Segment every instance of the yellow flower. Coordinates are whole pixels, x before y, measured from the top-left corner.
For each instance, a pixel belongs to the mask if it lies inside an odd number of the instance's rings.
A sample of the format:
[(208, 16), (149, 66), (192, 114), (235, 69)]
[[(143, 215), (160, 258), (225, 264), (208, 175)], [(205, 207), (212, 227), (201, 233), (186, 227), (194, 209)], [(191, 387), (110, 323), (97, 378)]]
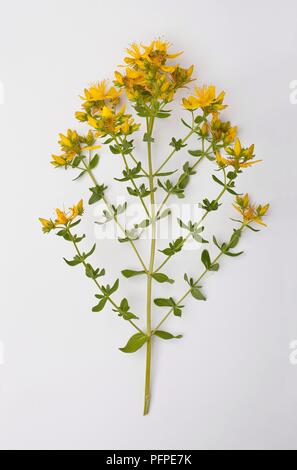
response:
[(131, 66), (135, 66), (136, 65), (141, 66), (143, 57), (143, 54), (140, 49), (141, 46), (135, 43), (133, 43), (132, 45), (131, 43), (130, 49), (127, 49), (129, 56), (124, 59), (125, 63)]
[(216, 113), (213, 113), (213, 117), (211, 123), (211, 132), (213, 137), (216, 142), (216, 143), (223, 142), (224, 147), (225, 146), (230, 145), (236, 139), (237, 133), (237, 126), (231, 127), (231, 123), (228, 121), (224, 122), (220, 120), (218, 112), (214, 112)]
[(56, 220), (54, 221), (50, 219), (49, 220), (41, 218), (39, 220), (42, 225), (42, 230), (47, 233), (61, 225), (66, 226), (75, 220), (79, 216), (83, 215), (84, 211), (83, 200), (80, 201), (66, 212), (58, 208), (56, 210)]
[(192, 81), (192, 75), (194, 70), (194, 66), (193, 65), (188, 68), (177, 67), (176, 69), (171, 75), (175, 88), (176, 89), (184, 86)]
[(184, 108), (188, 110), (193, 111), (199, 108), (197, 100), (194, 96), (190, 96), (187, 98), (183, 98), (182, 101)]
[(55, 228), (55, 224), (51, 219), (49, 220), (41, 218), (39, 218), (39, 220), (42, 225), (42, 229), (44, 233), (48, 233), (53, 229)]
[(215, 112), (226, 108), (227, 106), (222, 104), (225, 96), (225, 92), (221, 92), (219, 96), (216, 96), (216, 87), (212, 85), (208, 86), (204, 86), (200, 87), (196, 86), (195, 89), (195, 95), (193, 95), (188, 98), (183, 98), (183, 105), (185, 109), (190, 110), (195, 110), (199, 108), (206, 110), (210, 112)]
[(237, 137), (234, 147), (234, 156), (238, 157), (238, 159), (241, 155), (242, 149), (240, 140)]
[(152, 63), (154, 65), (160, 68), (162, 71), (170, 73), (174, 72), (174, 71), (177, 66), (165, 66), (167, 59), (173, 59), (179, 57), (183, 52), (172, 54), (168, 54), (168, 50), (172, 45), (168, 42), (164, 42), (159, 39), (151, 42), (150, 46), (142, 46), (145, 52), (144, 55), (145, 59)]
[(119, 92), (113, 87), (109, 88), (108, 87), (108, 82), (105, 80), (92, 85), (89, 89), (84, 89), (85, 95), (85, 96), (81, 98), (86, 101), (90, 102), (95, 101), (105, 101), (107, 100), (118, 101), (120, 96)]
[(254, 144), (247, 148), (243, 148), (239, 139), (237, 137), (235, 144), (233, 148), (229, 147), (225, 148), (225, 150), (229, 157), (223, 157), (219, 151), (216, 152), (216, 158), (217, 162), (221, 167), (228, 166), (233, 166), (236, 170), (240, 170), (242, 168), (247, 168), (253, 165), (262, 161), (263, 160), (253, 160), (254, 156)]
[(114, 114), (113, 112), (109, 107), (105, 106), (104, 106), (101, 112), (101, 116), (106, 119), (111, 118), (111, 117), (115, 115)]
[(139, 129), (140, 125), (135, 123), (133, 118), (129, 115), (123, 117), (120, 122), (122, 122), (116, 128), (116, 133), (118, 133), (126, 135), (126, 136), (131, 134)]
[(72, 214), (71, 215), (71, 220), (73, 220), (77, 217), (83, 215), (84, 211), (83, 201), (82, 199), (77, 203), (79, 204), (74, 205), (71, 209)]
[(168, 49), (172, 46), (170, 43), (162, 41), (159, 39), (153, 41), (147, 46), (134, 43), (127, 49), (128, 55), (124, 60), (126, 64), (132, 67), (138, 67), (144, 70), (146, 63), (152, 64), (156, 67), (165, 72), (172, 73), (177, 66), (167, 66), (166, 63), (167, 59), (172, 59), (176, 58), (182, 54), (182, 52), (171, 54), (168, 53)]
[(75, 115), (76, 119), (81, 122), (85, 122), (88, 120), (88, 116), (87, 113), (83, 112), (76, 112)]
[[(116, 71), (114, 84), (118, 87), (124, 88), (127, 96), (129, 100), (136, 102), (143, 106), (143, 104), (155, 100), (167, 103), (173, 100), (174, 95), (177, 89), (182, 87), (191, 81), (191, 77), (193, 72), (193, 65), (187, 69), (181, 67), (177, 64), (168, 63), (168, 59), (174, 59), (182, 53), (170, 54), (168, 51), (170, 47), (170, 43), (159, 40), (156, 40), (147, 45), (132, 44), (127, 51), (129, 55), (124, 60), (125, 74)], [(168, 82), (165, 86), (163, 82)]]
[(66, 213), (57, 208), (56, 211), (57, 216), (56, 221), (55, 220), (56, 225), (67, 225), (70, 219), (68, 217)]
[(236, 204), (233, 204), (234, 208), (241, 214), (243, 224), (246, 225), (253, 222), (266, 227), (267, 225), (263, 222), (262, 218), (266, 215), (269, 209), (270, 205), (269, 204), (263, 205), (265, 206), (259, 205), (258, 206), (250, 204), (250, 199), (248, 193), (243, 196), (236, 196)]
[(74, 205), (73, 207), (69, 209), (69, 212), (66, 212), (59, 209), (56, 209), (57, 218), (56, 219), (55, 224), (58, 225), (67, 225), (71, 222), (72, 222), (78, 217), (82, 215), (84, 211), (83, 202), (83, 200), (80, 200), (78, 204)]
[(69, 154), (60, 155), (60, 156), (52, 154), (52, 159), (53, 159), (50, 163), (56, 167), (63, 167), (63, 166), (67, 167), (72, 161), (75, 158), (76, 154), (74, 153), (67, 153)]
[(81, 156), (84, 151), (100, 149), (100, 145), (96, 145), (96, 139), (93, 132), (90, 130), (86, 136), (79, 135), (76, 131), (69, 129), (66, 135), (62, 134), (59, 134), (60, 139), (59, 144), (63, 153), (60, 155), (52, 155), (52, 164), (56, 167), (63, 167), (67, 168), (72, 162), (76, 156)]

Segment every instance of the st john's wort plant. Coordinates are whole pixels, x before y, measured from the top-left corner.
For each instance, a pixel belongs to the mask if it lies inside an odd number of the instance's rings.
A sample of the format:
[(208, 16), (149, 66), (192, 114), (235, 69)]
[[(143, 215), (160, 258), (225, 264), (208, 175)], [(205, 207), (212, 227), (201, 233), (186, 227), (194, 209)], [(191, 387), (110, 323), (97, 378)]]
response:
[[(183, 109), (187, 110), (189, 119), (182, 119), (186, 134), (170, 138), (168, 154), (163, 160), (154, 150), (158, 122), (171, 118), (173, 104), (180, 106), (180, 100), (174, 102), (176, 94), (180, 89), (184, 95), (193, 81), (193, 66), (184, 69), (174, 61), (181, 53), (169, 53), (170, 44), (157, 39), (147, 46), (132, 44), (122, 66), (116, 71), (113, 85), (105, 81), (96, 83), (84, 90), (81, 109), (75, 116), (87, 129), (84, 133), (70, 129), (64, 134), (60, 134), (61, 153), (52, 156), (52, 166), (77, 172), (75, 179), (88, 177), (91, 182), (89, 204), (104, 203), (104, 223), (115, 223), (122, 234), (118, 242), (129, 244), (139, 267), (122, 269), (121, 274), (133, 282), (135, 277), (143, 276), (147, 284), (146, 309), (146, 327), (142, 324), (143, 312), (131, 312), (130, 302), (120, 291), (120, 279), (116, 277), (111, 284), (104, 283), (105, 268), (99, 267), (91, 261), (96, 255), (96, 243), (85, 251), (81, 247), (85, 242), (85, 235), (77, 232), (84, 210), (84, 205), (82, 200), (68, 211), (57, 209), (53, 219), (40, 219), (44, 233), (54, 232), (74, 247), (74, 258), (64, 260), (70, 267), (81, 266), (89, 279), (95, 284), (97, 291), (93, 312), (100, 312), (108, 307), (130, 326), (135, 332), (120, 350), (124, 353), (133, 353), (146, 346), (146, 357), (144, 415), (149, 411), (150, 395), (151, 362), (153, 339), (167, 340), (180, 339), (181, 335), (175, 335), (163, 329), (169, 316), (181, 317), (184, 311), (186, 297), (191, 296), (198, 301), (206, 301), (206, 295), (202, 284), (208, 273), (219, 271), (223, 257), (237, 257), (243, 253), (237, 249), (241, 236), (246, 229), (256, 231), (255, 224), (265, 226), (263, 219), (270, 205), (253, 205), (248, 194), (244, 195), (236, 189), (240, 174), (260, 160), (255, 160), (254, 145), (243, 146), (237, 136), (237, 127), (223, 119), (225, 92), (217, 94), (215, 86), (195, 86), (192, 92), (183, 97), (181, 103)], [(176, 281), (165, 272), (165, 268), (175, 256), (179, 256), (188, 240), (192, 239), (199, 243), (210, 243), (202, 237), (207, 217), (219, 211), (226, 194), (233, 195), (237, 217), (232, 219), (236, 225), (224, 242), (214, 236), (211, 242), (217, 254), (211, 255), (209, 249), (202, 249), (201, 260), (202, 272), (193, 277), (186, 273), (184, 277), (186, 290), (180, 297), (176, 297), (176, 291), (172, 285)], [(204, 194), (198, 202), (202, 212), (200, 220), (176, 220), (183, 234), (178, 239), (168, 241), (167, 249), (157, 250), (157, 229), (160, 221), (172, 216), (167, 204), (172, 197), (185, 199), (187, 187), (203, 163), (211, 175), (211, 180), (218, 188), (217, 196), (213, 199)], [(126, 185), (128, 194), (139, 201), (143, 210), (143, 219), (130, 228), (121, 223), (121, 216), (127, 209), (127, 203), (115, 206), (109, 198), (108, 186), (102, 180), (98, 181), (95, 172), (99, 162), (98, 149), (110, 148), (113, 158), (121, 158), (123, 165), (122, 177), (114, 179), (117, 184)], [(138, 248), (138, 241), (144, 231), (149, 231), (150, 257), (146, 261)], [(153, 297), (152, 290), (153, 283), (168, 283), (168, 298)], [(143, 142), (146, 149), (147, 159), (135, 154), (135, 137)], [(179, 154), (180, 173), (169, 171), (167, 165)], [(153, 305), (159, 311), (164, 310), (162, 319), (154, 324)], [(194, 142), (193, 147), (189, 147), (189, 142)], [(189, 161), (183, 159), (188, 154)]]

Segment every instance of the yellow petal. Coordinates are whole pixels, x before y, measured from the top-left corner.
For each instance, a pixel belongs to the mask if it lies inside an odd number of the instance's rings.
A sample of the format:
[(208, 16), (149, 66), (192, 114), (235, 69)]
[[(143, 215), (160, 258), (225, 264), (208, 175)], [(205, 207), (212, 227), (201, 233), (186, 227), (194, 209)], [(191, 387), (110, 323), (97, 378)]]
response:
[(239, 157), (241, 155), (241, 151), (242, 149), (240, 140), (237, 137), (234, 147), (234, 153), (236, 157)]

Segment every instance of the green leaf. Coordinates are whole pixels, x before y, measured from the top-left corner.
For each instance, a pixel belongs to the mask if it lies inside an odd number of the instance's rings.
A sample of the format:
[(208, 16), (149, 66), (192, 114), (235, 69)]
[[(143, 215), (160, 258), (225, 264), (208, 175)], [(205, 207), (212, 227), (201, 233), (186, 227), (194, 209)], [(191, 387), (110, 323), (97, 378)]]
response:
[(155, 331), (154, 335), (160, 338), (165, 340), (176, 339), (180, 339), (184, 336), (181, 335), (175, 336), (170, 333), (169, 333), (165, 331), (158, 330), (156, 331)]
[(127, 299), (125, 297), (121, 302), (120, 306), (120, 310), (122, 310), (124, 312), (128, 312), (129, 308), (129, 304)]
[(73, 228), (80, 224), (81, 223), (81, 219), (78, 220), (74, 222), (69, 225), (69, 228)]
[(231, 249), (236, 247), (238, 244), (240, 240), (241, 236), (241, 230), (234, 230), (234, 231), (229, 242), (228, 247), (229, 248)]
[(188, 152), (191, 156), (196, 157), (200, 157), (204, 156), (204, 152), (201, 150), (189, 150)]
[(104, 308), (106, 304), (108, 299), (105, 297), (101, 299), (98, 305), (93, 308), (92, 311), (97, 313), (98, 312), (102, 311)]
[(174, 316), (181, 317), (182, 315), (182, 308), (185, 306), (179, 306), (175, 305), (173, 308), (173, 312)]
[(211, 261), (209, 253), (207, 250), (202, 251), (201, 260), (207, 270), (209, 270), (211, 267)]
[[(260, 232), (260, 230), (254, 228), (249, 225), (246, 225), (247, 228), (254, 232)], [(239, 221), (240, 223), (242, 222), (240, 221)]]
[(66, 241), (71, 241), (71, 242), (73, 241), (73, 237), (70, 235), (66, 229), (64, 229), (57, 232), (57, 236), (63, 237)]
[(110, 147), (109, 147), (112, 153), (116, 155), (121, 154), (121, 147), (117, 145), (110, 145)]
[(99, 156), (97, 153), (92, 159), (90, 162), (89, 167), (92, 170), (96, 168), (99, 162)]
[(169, 217), (170, 216), (172, 212), (171, 209), (166, 209), (158, 216), (157, 220), (160, 220), (166, 217)]
[(140, 173), (142, 169), (141, 162), (138, 162), (136, 166), (137, 167), (135, 167), (131, 169), (125, 170), (121, 173), (123, 173), (123, 178), (113, 178), (117, 181), (120, 182), (124, 182), (129, 181), (134, 179), (143, 177), (143, 175), (138, 174)]
[(147, 336), (142, 333), (137, 333), (131, 337), (125, 347), (121, 348), (119, 348), (121, 352), (128, 353), (133, 353), (139, 350), (147, 341)]
[(178, 239), (171, 243), (169, 243), (169, 247), (163, 250), (158, 250), (166, 256), (170, 256), (170, 257), (176, 254), (182, 250), (184, 243), (184, 239), (183, 237), (179, 237)]
[(233, 195), (237, 195), (239, 194), (228, 186), (226, 188), (229, 193)]
[(119, 287), (119, 279), (117, 279), (114, 284), (109, 290), (109, 295), (111, 295), (117, 291)]
[(173, 284), (175, 281), (172, 279), (171, 279), (166, 275), (162, 273), (153, 273), (152, 276), (152, 278), (156, 281), (160, 283), (168, 283)]
[(195, 123), (197, 124), (201, 124), (205, 119), (204, 116), (202, 116), (198, 115), (195, 119)]
[(173, 137), (171, 141), (170, 146), (174, 147), (175, 151), (179, 151), (183, 148), (187, 146), (187, 144), (184, 144), (182, 139), (177, 139)]
[(190, 129), (192, 129), (192, 127), (183, 119), (181, 119), (181, 120), (184, 125), (185, 126)]
[(64, 260), (68, 265), (73, 267), (78, 265), (82, 263), (83, 261), (83, 259), (81, 257), (77, 256), (72, 260), (68, 260), (65, 258), (63, 258)]
[(105, 275), (105, 269), (101, 269), (101, 271), (99, 268), (95, 270), (90, 264), (87, 264), (86, 267), (86, 275), (87, 277), (92, 279), (96, 279)]
[(184, 306), (176, 304), (176, 303), (173, 298), (166, 299), (162, 298), (159, 298), (154, 300), (155, 305), (159, 306), (160, 307), (172, 307), (174, 315), (180, 317), (182, 314), (182, 309)]
[(201, 301), (205, 301), (207, 300), (205, 296), (203, 294), (198, 287), (193, 287), (191, 291), (192, 296), (197, 300)]
[(245, 252), (243, 251), (237, 253), (233, 253), (229, 251), (225, 251), (224, 254), (227, 256), (233, 257), (237, 257), (243, 254)]
[(156, 117), (159, 118), (163, 119), (171, 116), (171, 113), (162, 111), (158, 112), (160, 113), (157, 113)]
[(90, 190), (92, 194), (91, 198), (89, 200), (89, 204), (91, 205), (103, 199), (104, 195), (104, 191), (108, 188), (103, 184), (104, 185), (99, 185), (92, 188), (90, 188)]
[(151, 137), (148, 133), (145, 133), (143, 138), (143, 142), (152, 143), (156, 142), (155, 141), (155, 139)]
[(96, 243), (95, 243), (92, 248), (88, 253), (84, 254), (83, 255), (84, 260), (86, 260), (88, 258), (95, 252), (96, 248)]
[(142, 221), (138, 224), (136, 224), (134, 225), (135, 229), (144, 229), (148, 227), (150, 224), (151, 226), (151, 220), (147, 219), (146, 219)]
[(163, 298), (156, 298), (158, 299), (154, 299), (155, 306), (156, 305), (160, 307), (171, 307), (175, 305), (175, 303), (173, 299), (171, 298), (167, 299)]
[(200, 208), (201, 208), (207, 212), (217, 211), (221, 204), (220, 204), (215, 200), (211, 201), (211, 203), (208, 199), (204, 199), (203, 202), (203, 204), (200, 204)]
[(86, 172), (86, 170), (82, 170), (84, 171), (81, 171), (77, 177), (72, 180), (75, 181), (76, 181), (82, 177)]
[(226, 186), (225, 184), (214, 175), (212, 175), (212, 179), (218, 184), (224, 187)]
[(155, 172), (154, 177), (161, 177), (170, 176), (176, 173), (179, 170), (173, 170), (175, 171), (163, 172), (156, 173)]
[(72, 162), (71, 166), (74, 168), (77, 168), (78, 166), (85, 158), (84, 156), (76, 156)]
[(212, 264), (211, 268), (209, 270), (214, 272), (218, 272), (220, 267), (219, 263), (214, 263), (216, 264)]
[(86, 276), (90, 278), (95, 278), (95, 272), (93, 268), (90, 264), (87, 264), (86, 267)]
[(123, 269), (122, 274), (125, 278), (129, 278), (137, 276), (144, 274), (145, 274), (145, 271), (141, 270), (143, 271), (126, 270), (124, 270)]

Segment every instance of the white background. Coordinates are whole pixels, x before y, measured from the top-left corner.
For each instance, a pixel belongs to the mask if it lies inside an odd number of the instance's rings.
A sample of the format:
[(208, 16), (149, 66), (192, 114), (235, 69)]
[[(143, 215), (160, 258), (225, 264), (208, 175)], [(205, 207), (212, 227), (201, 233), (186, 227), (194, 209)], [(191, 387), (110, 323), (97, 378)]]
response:
[[(1, 1), (0, 56), (0, 79), (4, 85), (4, 103), (0, 107), (1, 165), (1, 255), (0, 338), (5, 348), (5, 364), (0, 366), (0, 447), (4, 449), (130, 449), (191, 448), (196, 449), (297, 448), (297, 368), (289, 363), (290, 343), (297, 338), (296, 299), (296, 164), (297, 107), (289, 102), (289, 82), (297, 78), (296, 61), (296, 25), (297, 5), (295, 1), (176, 0), (124, 1), (77, 0)], [(121, 63), (125, 47), (133, 41), (148, 42), (159, 36), (174, 43), (175, 50), (184, 50), (183, 64), (195, 64), (200, 83), (214, 83), (227, 92), (226, 101), (230, 106), (225, 115), (240, 126), (240, 136), (245, 144), (255, 143), (257, 154), (265, 162), (245, 172), (239, 183), (239, 190), (249, 191), (258, 202), (271, 201), (269, 227), (258, 234), (246, 233), (241, 245), (246, 253), (239, 259), (224, 259), (220, 272), (208, 278), (203, 287), (209, 301), (204, 303), (189, 299), (182, 319), (170, 319), (169, 331), (185, 334), (180, 342), (156, 342), (153, 357), (153, 396), (150, 416), (142, 418), (145, 350), (131, 356), (118, 352), (132, 332), (129, 325), (117, 318), (109, 308), (104, 313), (92, 314), (94, 288), (79, 269), (70, 269), (62, 260), (63, 256), (72, 257), (72, 248), (56, 237), (42, 235), (37, 218), (51, 216), (54, 207), (72, 204), (88, 194), (88, 182), (73, 183), (71, 172), (56, 172), (49, 164), (50, 154), (57, 151), (57, 133), (75, 125), (73, 114), (80, 106), (79, 93), (91, 82), (112, 76), (114, 68)], [(107, 280), (113, 282), (121, 268), (138, 267), (128, 247), (110, 241), (99, 243), (96, 260), (108, 270)], [(176, 257), (167, 273), (179, 279), (171, 294), (184, 291), (182, 276), (185, 271), (194, 276), (200, 272), (199, 251)], [(206, 163), (189, 188), (190, 201), (198, 203), (203, 197), (210, 197), (217, 191), (211, 180), (210, 164)], [(231, 197), (227, 197), (219, 214), (213, 215), (208, 234), (216, 233), (222, 239), (230, 234)], [(140, 278), (134, 282), (123, 281), (121, 293), (129, 297), (134, 310), (144, 315), (145, 288)], [(156, 134), (155, 158), (158, 162), (169, 149), (159, 145), (184, 134), (182, 126), (175, 120)], [(120, 174), (117, 158), (105, 153), (97, 178), (109, 184)], [(93, 210), (88, 208), (87, 232), (93, 241)], [(177, 155), (172, 167), (188, 156), (184, 152)], [(157, 309), (153, 316), (160, 319), (161, 311)], [(112, 199), (119, 189), (108, 192)]]

